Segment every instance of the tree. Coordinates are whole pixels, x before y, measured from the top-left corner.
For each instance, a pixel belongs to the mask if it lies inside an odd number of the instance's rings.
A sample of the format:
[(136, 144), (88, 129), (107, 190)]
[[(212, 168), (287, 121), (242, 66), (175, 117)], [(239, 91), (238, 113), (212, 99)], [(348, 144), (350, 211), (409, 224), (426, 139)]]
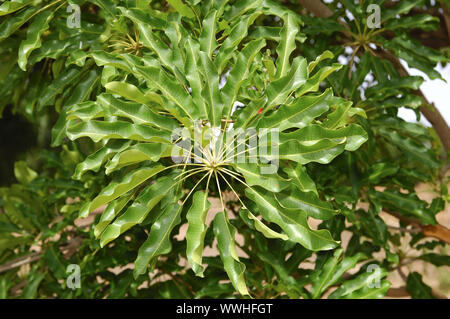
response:
[[(406, 291), (416, 299), (442, 296), (427, 286), (417, 272), (404, 273), (406, 265), (419, 259), (437, 266), (450, 266), (450, 258), (436, 249), (450, 243), (450, 231), (435, 219), (449, 200), (447, 174), (450, 129), (436, 108), (428, 103), (420, 91), (421, 77), (409, 76), (399, 59), (435, 78), (440, 78), (435, 65), (448, 62), (448, 11), (445, 4), (426, 1), (333, 1), (330, 5), (319, 1), (225, 0), (150, 1), (146, 0), (31, 1), (17, 0), (0, 4), (0, 36), (2, 61), (6, 67), (0, 74), (0, 107), (25, 115), (43, 133), (42, 158), (16, 162), (14, 172), (18, 183), (0, 190), (0, 297), (161, 297), (165, 298), (188, 297), (375, 298), (399, 292), (390, 288), (389, 273), (398, 271), (403, 276)], [(410, 108), (433, 123), (432, 129), (402, 120), (397, 114), (400, 107)], [(72, 290), (65, 271), (68, 264), (79, 266), (82, 286)], [(414, 188), (423, 182), (436, 189), (431, 204), (419, 198)], [(399, 225), (389, 225), (383, 217), (388, 214), (396, 217)], [(216, 255), (204, 257), (205, 248), (212, 248)], [(419, 254), (407, 254), (405, 245)]]

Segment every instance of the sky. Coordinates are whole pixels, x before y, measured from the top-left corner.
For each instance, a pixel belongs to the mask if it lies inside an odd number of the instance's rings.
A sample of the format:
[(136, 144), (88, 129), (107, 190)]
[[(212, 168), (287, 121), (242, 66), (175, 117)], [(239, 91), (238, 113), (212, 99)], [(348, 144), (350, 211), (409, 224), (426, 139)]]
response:
[[(421, 87), (423, 93), (430, 103), (433, 103), (445, 119), (448, 125), (450, 122), (450, 62), (444, 69), (440, 64), (435, 68), (448, 83), (438, 79), (430, 80), (429, 77), (419, 70), (409, 68), (407, 64), (403, 61), (401, 61), (411, 75), (420, 75), (425, 79)], [(405, 108), (399, 108), (399, 116), (410, 122), (416, 122), (416, 116), (413, 110)], [(428, 126), (431, 126), (424, 116), (421, 116), (421, 120), (420, 122)]]

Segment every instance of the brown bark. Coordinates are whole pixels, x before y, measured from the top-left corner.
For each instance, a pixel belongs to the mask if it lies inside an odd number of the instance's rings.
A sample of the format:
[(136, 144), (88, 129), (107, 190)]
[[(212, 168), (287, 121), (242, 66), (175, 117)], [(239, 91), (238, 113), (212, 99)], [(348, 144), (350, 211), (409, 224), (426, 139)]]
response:
[(422, 232), (425, 236), (429, 237), (433, 237), (445, 242), (450, 245), (450, 229), (447, 228), (441, 225), (437, 224), (438, 225), (429, 225), (425, 226), (422, 228)]
[(446, 5), (442, 3), (441, 6), (444, 13), (444, 17), (447, 30), (447, 34), (450, 41), (450, 9), (446, 7)]
[(316, 17), (327, 18), (332, 17), (333, 13), (328, 7), (319, 0), (298, 0), (299, 3), (305, 8), (309, 11), (313, 13)]
[(0, 266), (0, 273), (10, 270), (35, 261), (40, 259), (42, 255), (35, 253), (29, 255), (21, 257), (4, 264)]
[(418, 220), (410, 218), (405, 217), (399, 213), (393, 212), (383, 207), (383, 211), (389, 214), (410, 225), (417, 226), (425, 237), (432, 237), (447, 243), (450, 244), (450, 230), (444, 226), (439, 224), (435, 225), (428, 225), (424, 226)]

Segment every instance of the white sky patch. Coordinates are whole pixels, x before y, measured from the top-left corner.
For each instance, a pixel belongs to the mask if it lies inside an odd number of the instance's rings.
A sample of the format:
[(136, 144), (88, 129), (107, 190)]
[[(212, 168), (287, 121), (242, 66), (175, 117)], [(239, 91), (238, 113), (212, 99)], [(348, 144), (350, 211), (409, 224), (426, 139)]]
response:
[[(402, 60), (400, 61), (408, 71), (410, 75), (418, 75), (423, 77), (424, 81), (421, 87), (423, 93), (430, 103), (434, 103), (435, 106), (440, 112), (448, 124), (450, 122), (450, 64), (447, 64), (445, 68), (438, 64), (435, 70), (437, 70), (447, 82), (447, 83), (439, 79), (431, 80), (426, 74), (419, 70), (408, 67), (407, 63)], [(399, 108), (399, 117), (400, 117), (409, 122), (416, 122), (416, 116), (413, 110), (405, 108)], [(427, 126), (431, 126), (431, 125), (422, 114), (420, 122)]]

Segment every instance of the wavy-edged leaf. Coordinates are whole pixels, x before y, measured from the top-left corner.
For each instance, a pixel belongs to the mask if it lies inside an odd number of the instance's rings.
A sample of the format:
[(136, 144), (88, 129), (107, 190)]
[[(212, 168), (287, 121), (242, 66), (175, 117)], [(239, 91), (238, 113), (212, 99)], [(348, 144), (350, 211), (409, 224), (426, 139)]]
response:
[(105, 229), (114, 219), (130, 201), (133, 197), (133, 194), (129, 194), (121, 197), (109, 203), (104, 212), (103, 212), (99, 221), (95, 226), (94, 231), (94, 235), (98, 239)]
[(299, 128), (304, 127), (312, 122), (317, 117), (329, 110), (328, 100), (332, 95), (330, 88), (318, 96), (309, 96), (301, 97), (289, 105), (281, 105), (275, 112), (268, 116), (261, 118), (257, 124), (257, 128), (278, 128), (280, 132), (290, 128), (296, 127)]
[(325, 220), (329, 219), (336, 215), (338, 211), (334, 209), (331, 204), (325, 201), (320, 200), (318, 196), (313, 192), (305, 192), (298, 190), (293, 190), (290, 195), (282, 194), (276, 194), (274, 195), (281, 207), (291, 210), (301, 210), (307, 213), (307, 215), (316, 219)]
[(222, 95), (224, 96), (223, 100), (224, 104), (223, 114), (228, 120), (231, 115), (232, 109), (237, 97), (240, 88), (244, 80), (248, 77), (249, 69), (252, 63), (254, 63), (254, 59), (256, 55), (266, 44), (265, 39), (260, 39), (249, 42), (238, 55), (236, 62), (230, 71), (225, 84), (221, 91)]
[(312, 230), (308, 225), (306, 212), (300, 211), (295, 211), (287, 210), (281, 207), (273, 196), (273, 195), (267, 192), (258, 192), (252, 188), (247, 188), (246, 191), (247, 197), (256, 203), (264, 220), (277, 224), (288, 236), (291, 241), (296, 242), (309, 249), (315, 251), (332, 249), (338, 245), (338, 242), (334, 240), (328, 230)]
[(21, 69), (25, 71), (27, 66), (28, 58), (33, 50), (37, 49), (42, 45), (41, 38), (42, 34), (49, 28), (49, 23), (53, 17), (53, 11), (43, 11), (34, 17), (27, 31), (27, 37), (21, 44), (19, 49), (18, 58), (18, 63)]
[(144, 124), (156, 127), (171, 132), (178, 126), (176, 122), (169, 118), (153, 112), (149, 106), (139, 103), (129, 102), (118, 99), (109, 94), (102, 94), (97, 97), (97, 102), (107, 110), (108, 115), (128, 118), (137, 124)]
[(67, 131), (67, 135), (72, 141), (82, 137), (88, 137), (95, 142), (98, 142), (105, 139), (129, 139), (139, 141), (149, 142), (170, 143), (170, 133), (155, 129), (148, 126), (133, 124), (123, 121), (119, 121), (109, 122), (92, 120), (87, 122), (82, 122), (74, 124), (68, 126)]
[(291, 160), (301, 164), (306, 164), (311, 162), (315, 162), (323, 164), (327, 164), (331, 162), (334, 158), (342, 153), (345, 149), (345, 142), (337, 143), (330, 140), (321, 140), (315, 144), (306, 146), (294, 140), (289, 140), (279, 145), (279, 158), (282, 159)]
[(355, 278), (350, 280), (345, 281), (339, 288), (329, 295), (328, 299), (380, 299), (384, 297), (387, 291), (391, 285), (389, 281), (381, 279), (387, 275), (387, 271), (380, 267), (378, 272), (375, 268), (375, 272), (366, 272), (359, 275)]
[(140, 275), (145, 273), (148, 265), (150, 264), (150, 271), (153, 270), (158, 256), (169, 253), (171, 251), (172, 247), (170, 236), (174, 227), (178, 225), (181, 221), (180, 215), (182, 206), (174, 203), (167, 206), (162, 213), (152, 225), (148, 238), (142, 245), (138, 251), (138, 255), (135, 261), (134, 276), (136, 278)]
[(248, 185), (253, 186), (257, 185), (262, 187), (269, 191), (274, 192), (279, 192), (289, 187), (289, 182), (277, 174), (266, 174), (262, 172), (262, 167), (257, 164), (253, 164), (237, 163), (235, 166), (236, 170), (242, 174), (243, 174)]
[(118, 237), (132, 227), (143, 222), (151, 210), (157, 205), (173, 186), (179, 183), (171, 177), (162, 177), (153, 184), (142, 191), (133, 203), (127, 210), (110, 224), (106, 228), (101, 235), (100, 242), (101, 247), (103, 247)]
[(288, 240), (290, 238), (286, 235), (281, 233), (279, 233), (273, 230), (267, 226), (247, 209), (243, 208), (242, 207), (239, 211), (239, 215), (249, 227), (258, 231), (262, 233), (266, 238), (270, 238), (271, 239), (276, 238), (284, 240)]
[(205, 18), (202, 23), (203, 27), (202, 32), (199, 38), (200, 50), (206, 53), (209, 58), (211, 58), (214, 51), (218, 45), (216, 38), (216, 29), (217, 11), (213, 10)]
[(203, 75), (205, 80), (204, 84), (204, 88), (202, 92), (203, 97), (207, 102), (208, 114), (210, 122), (213, 127), (220, 127), (221, 122), (221, 118), (223, 107), (223, 103), (219, 89), (219, 85), (220, 77), (217, 69), (214, 64), (205, 52), (200, 52), (200, 64)]
[(7, 38), (15, 32), (32, 17), (33, 17), (35, 13), (39, 10), (39, 6), (31, 6), (17, 13), (5, 20), (0, 24), (0, 42)]
[(208, 118), (208, 108), (202, 95), (203, 80), (200, 73), (198, 61), (200, 53), (199, 44), (195, 42), (191, 39), (187, 39), (185, 46), (186, 46), (186, 59), (185, 68), (186, 78), (189, 82), (191, 90), (191, 94), (194, 101), (201, 111), (201, 115), (204, 119)]
[(218, 242), (218, 247), (221, 259), (223, 263), (226, 272), (236, 290), (242, 295), (249, 295), (246, 285), (244, 276), (245, 270), (245, 265), (240, 261), (236, 251), (235, 238), (234, 238), (236, 230), (229, 222), (224, 212), (220, 212), (215, 215), (213, 229)]
[(162, 106), (163, 101), (159, 95), (150, 92), (146, 93), (141, 92), (137, 87), (131, 84), (124, 82), (113, 81), (107, 83), (104, 85), (107, 91), (117, 94), (131, 101), (143, 104), (149, 104), (156, 103)]
[(34, 1), (32, 0), (12, 0), (10, 1), (6, 1), (0, 5), (0, 16), (6, 15), (15, 12), (32, 3)]
[(321, 297), (324, 292), (331, 286), (337, 283), (345, 272), (355, 267), (358, 262), (366, 258), (368, 258), (362, 253), (358, 253), (353, 256), (343, 258), (343, 249), (337, 249), (334, 253), (325, 263), (322, 267), (314, 272), (311, 276), (313, 284), (311, 291), (311, 295), (313, 299)]
[(78, 164), (75, 170), (73, 177), (76, 179), (81, 179), (82, 175), (89, 171), (97, 172), (103, 164), (108, 158), (121, 151), (127, 148), (131, 143), (131, 141), (123, 140), (112, 140), (107, 144), (103, 147), (97, 151), (91, 154), (82, 162)]
[(193, 196), (192, 204), (186, 215), (189, 224), (186, 235), (186, 245), (187, 243), (186, 253), (189, 263), (196, 276), (203, 277), (204, 268), (202, 264), (202, 257), (204, 244), (204, 240), (207, 228), (205, 223), (207, 214), (211, 205), (208, 199), (208, 194), (199, 190)]
[(112, 172), (117, 170), (123, 167), (139, 163), (145, 161), (149, 161), (156, 162), (160, 159), (163, 154), (167, 154), (167, 150), (171, 148), (169, 145), (158, 143), (139, 143), (123, 150), (119, 152), (110, 160), (106, 166), (105, 174), (109, 175)]
[(289, 60), (290, 56), (295, 49), (296, 45), (295, 41), (295, 37), (298, 32), (298, 26), (292, 14), (287, 13), (283, 18), (284, 24), (280, 34), (280, 42), (276, 50), (278, 57), (276, 63), (277, 70), (276, 75), (276, 79), (284, 76), (288, 73), (290, 66), (290, 62)]
[(345, 149), (349, 151), (355, 151), (364, 143), (368, 140), (368, 133), (360, 126), (353, 123), (348, 126), (335, 130), (328, 129), (316, 124), (310, 125), (290, 133), (282, 133), (279, 138), (281, 144), (290, 141), (296, 141), (301, 144), (307, 146), (312, 146), (324, 140), (330, 140), (336, 143), (340, 144), (345, 142)]
[(290, 182), (292, 182), (296, 187), (297, 185), (298, 189), (304, 192), (314, 192), (317, 196), (318, 194), (317, 189), (315, 184), (308, 174), (305, 167), (301, 164), (297, 164), (296, 168), (287, 167), (283, 169), (286, 174), (290, 177)]
[(410, 293), (412, 298), (417, 299), (434, 299), (435, 297), (433, 296), (432, 289), (427, 285), (423, 282), (422, 277), (419, 273), (415, 272), (413, 272), (408, 275), (406, 286), (407, 291)]
[(148, 167), (137, 169), (131, 172), (124, 176), (120, 182), (111, 182), (108, 186), (103, 189), (101, 193), (90, 202), (86, 203), (81, 209), (79, 215), (81, 217), (86, 217), (93, 211), (103, 205), (108, 203), (131, 190), (140, 185), (147, 180), (165, 169), (165, 167), (161, 165), (156, 165), (152, 167)]
[[(149, 66), (143, 67), (139, 66), (135, 66), (135, 68), (149, 83), (153, 87), (155, 87), (161, 91), (164, 97), (173, 102), (177, 107), (183, 116), (187, 116), (192, 119), (197, 118), (198, 112), (192, 100), (192, 97), (184, 90), (180, 84), (171, 79), (167, 73), (163, 69)], [(180, 115), (178, 114), (173, 114), (177, 119), (181, 120)], [(172, 111), (169, 108), (168, 111)]]

